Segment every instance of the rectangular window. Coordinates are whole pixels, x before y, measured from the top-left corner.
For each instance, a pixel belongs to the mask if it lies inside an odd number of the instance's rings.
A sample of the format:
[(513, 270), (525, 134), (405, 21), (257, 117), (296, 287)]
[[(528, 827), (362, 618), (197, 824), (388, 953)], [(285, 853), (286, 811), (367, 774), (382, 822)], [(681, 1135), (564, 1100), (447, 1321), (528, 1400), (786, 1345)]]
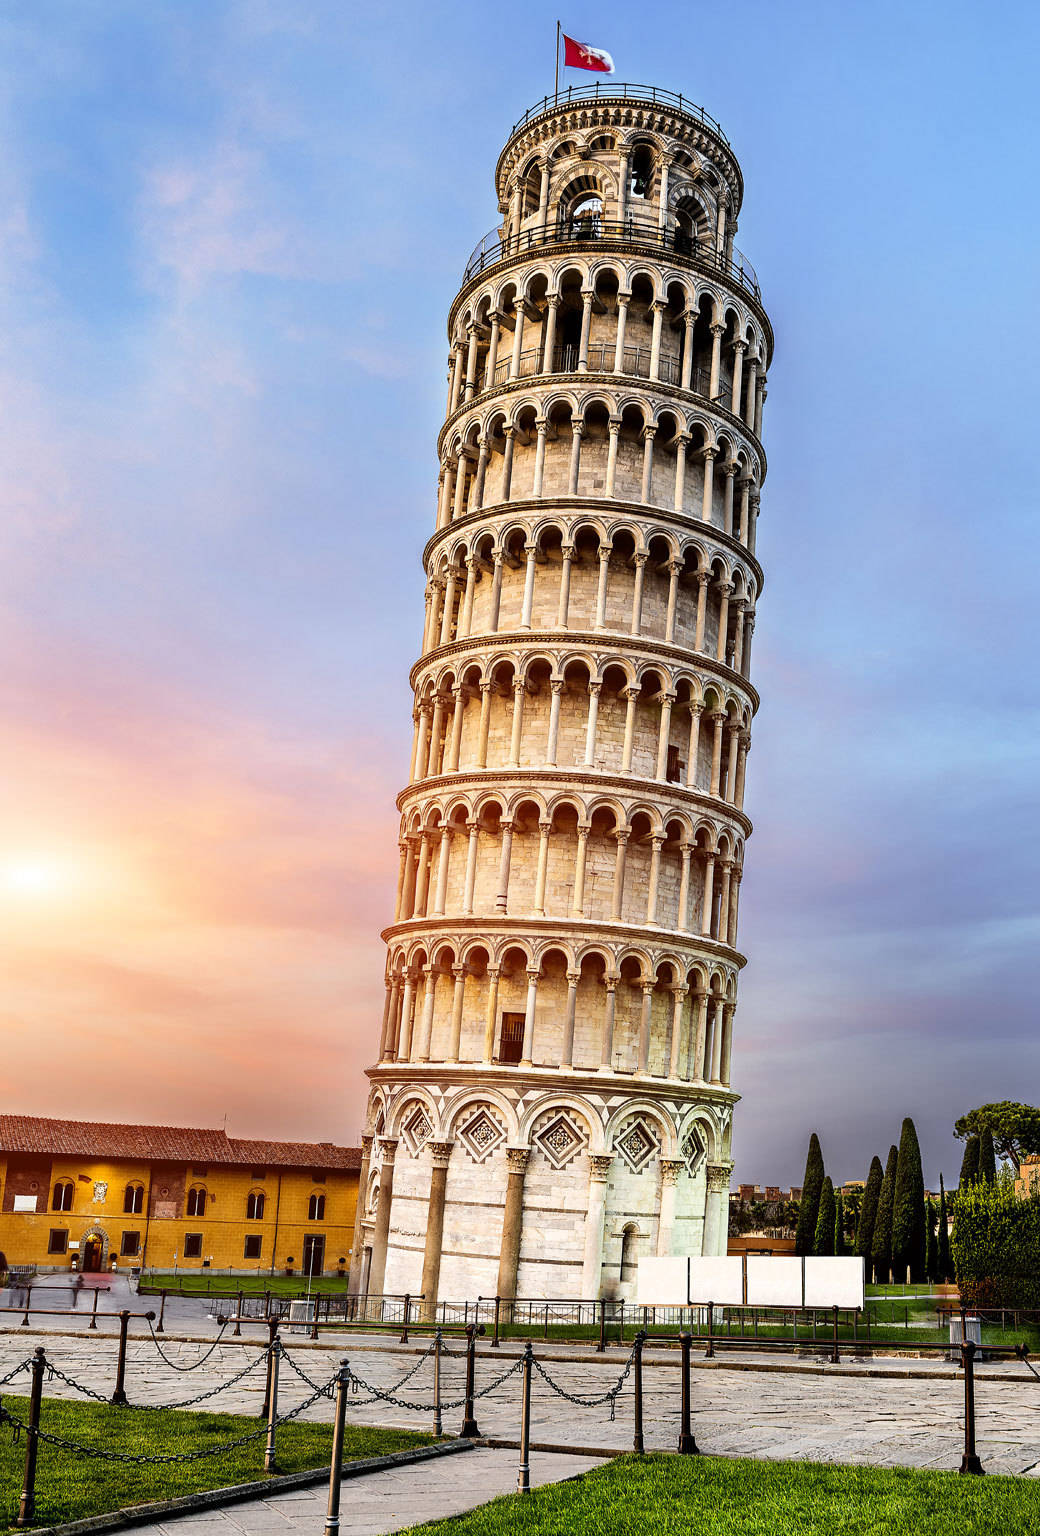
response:
[(251, 1172), (251, 1180), (263, 1180), (266, 1176), (266, 1170), (262, 1168), (258, 1169), (253, 1169)]
[(201, 1165), (192, 1167), (192, 1176), (195, 1178), (204, 1178), (208, 1176), (208, 1165)]
[(123, 1231), (121, 1237), (121, 1247), (120, 1251), (122, 1256), (136, 1256), (140, 1251), (140, 1231)]
[(244, 1244), (244, 1257), (247, 1259), (257, 1260), (261, 1258), (262, 1242), (262, 1236), (251, 1234), (245, 1237)]
[(201, 1233), (187, 1233), (184, 1238), (183, 1253), (184, 1258), (194, 1258), (201, 1257), (203, 1237)]
[(312, 1170), (312, 1181), (316, 1183), (326, 1183), (326, 1171), (318, 1169), (320, 1170)]
[(525, 1017), (524, 1012), (503, 1012), (501, 1037), (498, 1062), (505, 1064), (518, 1064), (522, 1057), (522, 1052)]
[(67, 1251), (68, 1239), (68, 1231), (64, 1229), (51, 1229), (49, 1233), (48, 1254), (63, 1254)]

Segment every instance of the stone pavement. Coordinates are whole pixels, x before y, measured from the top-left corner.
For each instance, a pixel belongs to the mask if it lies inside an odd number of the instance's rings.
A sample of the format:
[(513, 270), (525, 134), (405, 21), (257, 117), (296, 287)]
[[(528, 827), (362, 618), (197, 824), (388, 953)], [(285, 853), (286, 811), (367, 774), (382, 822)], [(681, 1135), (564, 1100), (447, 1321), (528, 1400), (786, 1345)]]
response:
[[(516, 1452), (482, 1447), (463, 1454), (350, 1479), (342, 1482), (340, 1528), (345, 1536), (379, 1536), (430, 1520), (456, 1516), (499, 1495), (516, 1491), (517, 1461)], [(140, 1536), (286, 1536), (321, 1536), (326, 1513), (327, 1487), (317, 1487), (163, 1520), (157, 1524), (135, 1527)], [(576, 1476), (603, 1462), (575, 1455), (532, 1454), (530, 1479), (535, 1487)]]
[[(835, 1367), (808, 1361), (782, 1363), (751, 1354), (696, 1361), (692, 1381), (693, 1428), (700, 1448), (709, 1453), (882, 1465), (951, 1468), (958, 1466), (963, 1442), (963, 1382), (955, 1369), (941, 1360), (850, 1363)], [(131, 1401), (173, 1405), (230, 1378), (254, 1361), (253, 1370), (201, 1407), (258, 1415), (265, 1382), (260, 1337), (218, 1343), (198, 1370), (183, 1370), (206, 1355), (214, 1341), (162, 1341), (165, 1354), (183, 1369), (171, 1370), (150, 1338), (132, 1339), (128, 1352), (127, 1391)], [(988, 1471), (1037, 1475), (1040, 1470), (1040, 1382), (1017, 1363), (986, 1365), (977, 1378), (976, 1406), (978, 1450)], [(539, 1375), (534, 1376), (532, 1438), (558, 1447), (625, 1449), (632, 1444), (632, 1382), (627, 1379), (611, 1422), (608, 1405), (584, 1408), (557, 1396)], [(347, 1354), (357, 1375), (385, 1391), (419, 1363), (422, 1349), (352, 1338), (335, 1347), (315, 1347), (291, 1333), (284, 1339), (291, 1358), (315, 1384), (329, 1381), (342, 1354)], [(22, 1329), (0, 1335), (0, 1377), (41, 1340), (55, 1365), (98, 1392), (111, 1392), (115, 1367), (115, 1341), (93, 1335), (38, 1335)], [(644, 1373), (645, 1438), (648, 1449), (674, 1449), (678, 1435), (679, 1375), (675, 1351), (647, 1355)], [(607, 1357), (538, 1344), (534, 1351), (554, 1380), (570, 1393), (589, 1397), (603, 1394), (618, 1380), (627, 1356), (619, 1351)], [(399, 1394), (400, 1404), (348, 1398), (348, 1422), (431, 1429), (432, 1363), (428, 1358)], [(496, 1391), (478, 1400), (476, 1417), (484, 1435), (513, 1441), (519, 1434), (519, 1377), (514, 1372)], [(482, 1344), (478, 1359), (478, 1391), (516, 1363), (507, 1351), (492, 1352)], [(443, 1400), (462, 1396), (464, 1362), (456, 1339), (443, 1363)], [(283, 1412), (309, 1396), (311, 1388), (283, 1362), (278, 1403)], [(462, 1411), (445, 1408), (444, 1430), (456, 1432)], [(332, 1405), (323, 1398), (305, 1417), (329, 1419)], [(76, 1395), (56, 1377), (44, 1389), (53, 1396)], [(4, 1391), (26, 1391), (24, 1375)]]

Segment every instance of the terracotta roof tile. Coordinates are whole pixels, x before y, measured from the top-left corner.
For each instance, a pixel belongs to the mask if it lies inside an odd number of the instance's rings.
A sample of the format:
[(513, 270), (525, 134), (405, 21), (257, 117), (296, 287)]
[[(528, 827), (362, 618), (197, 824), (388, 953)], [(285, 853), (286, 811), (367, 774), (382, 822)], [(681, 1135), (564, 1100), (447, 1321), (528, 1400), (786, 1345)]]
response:
[(361, 1150), (327, 1143), (302, 1143), (232, 1139), (223, 1130), (132, 1124), (72, 1121), (40, 1117), (0, 1114), (0, 1152), (158, 1161), (181, 1161), (209, 1164), (348, 1169), (361, 1166)]

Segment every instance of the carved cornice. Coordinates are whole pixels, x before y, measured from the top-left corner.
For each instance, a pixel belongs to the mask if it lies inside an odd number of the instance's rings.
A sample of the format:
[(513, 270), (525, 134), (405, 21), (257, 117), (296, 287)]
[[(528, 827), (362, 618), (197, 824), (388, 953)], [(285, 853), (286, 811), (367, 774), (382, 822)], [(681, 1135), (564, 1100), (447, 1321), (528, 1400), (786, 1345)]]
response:
[(582, 1093), (591, 1098), (613, 1099), (620, 1091), (633, 1099), (674, 1100), (685, 1109), (695, 1104), (705, 1104), (727, 1113), (741, 1096), (728, 1087), (687, 1080), (649, 1076), (610, 1069), (505, 1066), (480, 1062), (443, 1063), (381, 1062), (366, 1068), (366, 1076), (374, 1083), (390, 1086), (418, 1084), (441, 1085), (446, 1089), (491, 1087), (512, 1089), (516, 1094), (543, 1093), (551, 1101), (562, 1092)]
[(739, 972), (746, 964), (746, 956), (720, 940), (668, 928), (599, 919), (483, 913), (470, 916), (449, 914), (439, 917), (410, 918), (388, 926), (380, 933), (383, 942), (406, 935), (441, 934), (446, 944), (456, 940), (499, 934), (512, 938), (548, 938), (586, 944), (597, 941), (608, 948), (617, 944), (659, 949), (663, 947), (690, 955), (691, 963), (701, 957), (707, 961), (723, 961)]

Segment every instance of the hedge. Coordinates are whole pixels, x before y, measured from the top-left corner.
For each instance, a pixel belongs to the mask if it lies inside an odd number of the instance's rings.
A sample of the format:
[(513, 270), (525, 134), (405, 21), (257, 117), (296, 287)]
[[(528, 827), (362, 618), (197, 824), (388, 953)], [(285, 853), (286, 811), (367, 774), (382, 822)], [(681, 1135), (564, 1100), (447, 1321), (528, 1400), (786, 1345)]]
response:
[(993, 1184), (974, 1184), (957, 1191), (951, 1198), (954, 1221), (951, 1247), (961, 1298), (970, 1306), (1040, 1309), (1040, 1192), (1023, 1199), (1016, 1194), (1012, 1175), (1004, 1171)]

